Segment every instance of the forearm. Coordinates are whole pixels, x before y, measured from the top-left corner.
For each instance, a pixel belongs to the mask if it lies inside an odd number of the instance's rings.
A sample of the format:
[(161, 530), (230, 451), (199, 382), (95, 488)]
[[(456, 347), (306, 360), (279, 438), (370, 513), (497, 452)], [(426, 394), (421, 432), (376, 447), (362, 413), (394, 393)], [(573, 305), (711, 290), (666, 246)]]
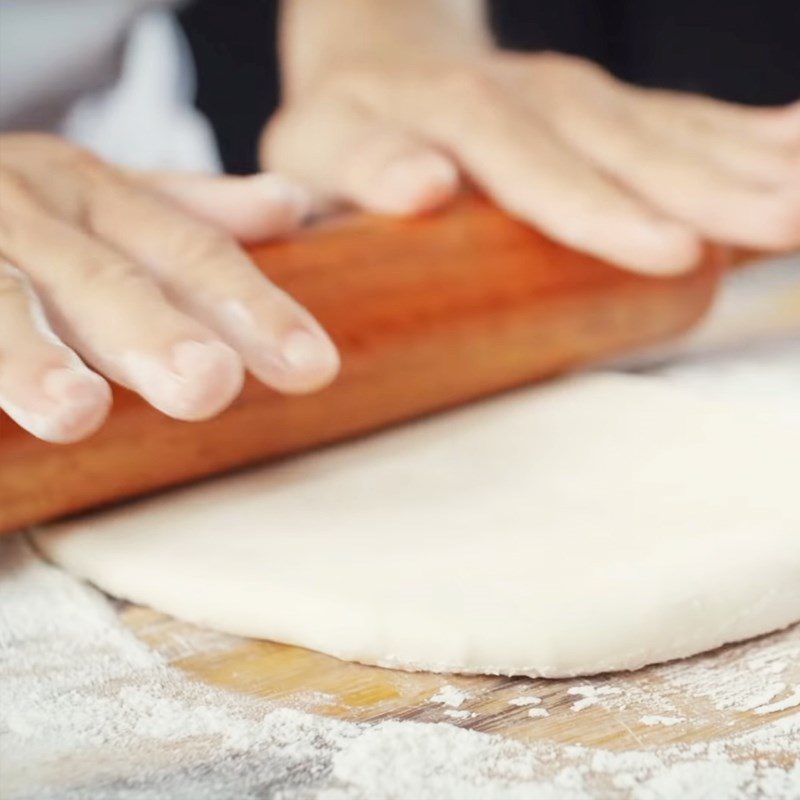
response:
[(301, 94), (332, 69), (376, 58), (389, 59), (394, 54), (429, 51), (455, 55), (489, 47), (491, 39), (486, 20), (484, 0), (283, 0), (281, 8), (280, 41), (284, 93), (289, 98)]

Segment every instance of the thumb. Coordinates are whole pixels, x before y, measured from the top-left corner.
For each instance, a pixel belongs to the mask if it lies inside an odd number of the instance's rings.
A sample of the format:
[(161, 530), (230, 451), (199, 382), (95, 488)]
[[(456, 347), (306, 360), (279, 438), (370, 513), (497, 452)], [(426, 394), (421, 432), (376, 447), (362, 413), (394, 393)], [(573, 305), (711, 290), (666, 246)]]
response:
[(262, 139), (261, 148), (262, 161), (286, 174), (294, 176), (316, 191), (323, 201), (345, 200), (372, 212), (394, 215), (412, 215), (432, 210), (443, 205), (458, 192), (459, 174), (454, 162), (429, 143), (401, 129), (379, 121), (373, 116), (343, 102), (317, 101), (283, 110), (269, 125)]

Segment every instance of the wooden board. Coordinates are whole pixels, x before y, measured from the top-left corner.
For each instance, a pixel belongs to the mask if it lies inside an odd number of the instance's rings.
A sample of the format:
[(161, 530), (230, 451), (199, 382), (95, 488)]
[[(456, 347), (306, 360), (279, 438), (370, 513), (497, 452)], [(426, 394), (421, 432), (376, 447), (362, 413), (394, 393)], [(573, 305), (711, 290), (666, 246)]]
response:
[[(743, 684), (757, 694), (758, 672), (750, 672), (751, 666), (761, 662), (767, 675), (781, 665), (780, 681), (786, 685), (784, 696), (790, 696), (793, 687), (800, 688), (800, 626), (739, 645), (724, 647), (708, 655), (636, 671), (586, 679), (559, 680), (411, 673), (351, 663), (301, 648), (221, 634), (184, 623), (147, 608), (123, 603), (119, 611), (122, 621), (142, 640), (172, 664), (200, 681), (260, 698), (270, 707), (289, 707), (350, 721), (414, 720), (424, 722), (444, 722), (524, 741), (549, 741), (625, 750), (677, 743), (709, 742), (757, 728), (798, 711), (798, 705), (764, 714), (762, 707), (774, 701), (766, 696), (759, 708), (742, 709), (748, 698), (737, 697)], [(469, 696), (456, 708), (431, 700), (445, 686), (452, 686)], [(532, 718), (527, 714), (533, 706), (515, 706), (508, 701), (529, 694), (539, 697), (549, 716)], [(606, 699), (581, 710), (575, 708), (585, 687), (606, 693)], [(644, 721), (653, 716), (680, 718), (678, 723), (666, 725)], [(727, 691), (737, 701), (724, 708), (725, 681), (730, 684)], [(453, 711), (470, 713), (465, 719), (452, 715)]]

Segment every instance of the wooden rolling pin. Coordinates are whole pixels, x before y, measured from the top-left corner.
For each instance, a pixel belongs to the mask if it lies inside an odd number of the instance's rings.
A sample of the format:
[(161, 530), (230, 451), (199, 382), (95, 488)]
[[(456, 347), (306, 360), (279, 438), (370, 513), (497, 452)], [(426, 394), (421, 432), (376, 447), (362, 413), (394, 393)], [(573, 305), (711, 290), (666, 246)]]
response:
[(316, 314), (342, 351), (343, 369), (334, 385), (310, 396), (282, 396), (250, 379), (233, 407), (212, 420), (196, 423), (178, 422), (159, 414), (130, 392), (116, 388), (113, 413), (102, 429), (88, 440), (70, 445), (43, 444), (5, 418), (0, 421), (0, 530), (4, 532), (270, 458), (310, 448), (458, 404), (681, 334), (699, 320), (711, 302), (720, 272), (721, 253), (710, 253), (701, 269), (677, 278), (647, 278), (627, 273), (557, 245), (476, 198), (468, 198), (446, 213), (417, 220), (401, 221), (358, 216), (312, 229), (295, 240), (253, 248), (252, 256), (261, 269)]

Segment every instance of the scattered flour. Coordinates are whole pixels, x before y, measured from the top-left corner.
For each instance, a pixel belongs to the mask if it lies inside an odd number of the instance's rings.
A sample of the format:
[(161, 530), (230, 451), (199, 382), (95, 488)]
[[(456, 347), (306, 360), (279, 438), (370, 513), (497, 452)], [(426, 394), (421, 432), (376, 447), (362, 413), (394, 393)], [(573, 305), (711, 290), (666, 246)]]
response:
[(507, 704), (514, 706), (518, 706), (539, 705), (542, 701), (541, 697), (535, 696), (521, 696), (509, 699)]
[(638, 720), (643, 716), (680, 717), (685, 720), (696, 720), (704, 714), (711, 723), (721, 716), (754, 711), (764, 716), (800, 705), (797, 695), (800, 658), (800, 631), (795, 628), (754, 642), (747, 642), (687, 660), (649, 667), (631, 676), (619, 675), (600, 676), (588, 683), (584, 680), (567, 690), (568, 694), (581, 698), (571, 705), (573, 712), (596, 706), (614, 714), (633, 713)]
[(572, 704), (572, 711), (580, 711), (596, 705), (601, 705), (603, 698), (618, 696), (624, 694), (622, 689), (610, 686), (584, 685), (571, 688), (567, 690), (567, 695), (578, 696), (583, 698)]
[(451, 709), (447, 709), (442, 712), (446, 716), (455, 719), (468, 719), (476, 716), (475, 713), (467, 710)]
[(532, 718), (539, 718), (548, 717), (549, 713), (546, 709), (542, 708), (534, 708), (528, 710), (527, 715)]
[[(106, 597), (35, 558), (20, 537), (0, 541), (0, 748), (0, 795), (9, 800), (131, 800), (215, 800), (222, 797), (286, 800), (377, 800), (381, 798), (516, 800), (535, 797), (539, 800), (705, 800), (759, 800), (765, 797), (800, 800), (800, 713), (786, 716), (743, 735), (710, 743), (612, 752), (595, 748), (544, 743), (526, 744), (441, 723), (427, 724), (407, 721), (360, 725), (269, 705), (260, 700), (199, 684), (169, 665), (122, 627)], [(572, 695), (615, 703), (621, 695), (583, 682)], [(451, 686), (438, 701), (454, 711), (468, 696)]]
[(439, 689), (437, 693), (430, 698), (430, 702), (437, 703), (448, 706), (452, 708), (456, 708), (462, 705), (465, 701), (469, 699), (469, 695), (455, 687), (448, 684)]
[(672, 717), (653, 715), (645, 715), (640, 718), (640, 721), (644, 724), (650, 726), (672, 726), (680, 723), (684, 721), (684, 719), (680, 717)]
[[(726, 654), (727, 658), (716, 658), (716, 654), (710, 654), (697, 658), (691, 670), (682, 669), (680, 662), (657, 668), (670, 685), (695, 697), (707, 698), (717, 710), (749, 711), (764, 706), (784, 694), (787, 688), (786, 681), (780, 679), (800, 657), (800, 649), (795, 642), (788, 642), (777, 637), (773, 643), (763, 642), (760, 656), (742, 660), (736, 656), (747, 648), (747, 644), (732, 648)], [(732, 669), (731, 663), (738, 663), (740, 668)]]
[(782, 700), (755, 708), (755, 713), (761, 715), (772, 713), (789, 709), (800, 705), (800, 687), (796, 687), (791, 695)]
[[(786, 662), (775, 657), (775, 653), (771, 653), (749, 659), (747, 663), (749, 668), (754, 671), (759, 672), (763, 675), (781, 674), (786, 670), (788, 666)], [(800, 655), (800, 653), (794, 653), (794, 655)]]

